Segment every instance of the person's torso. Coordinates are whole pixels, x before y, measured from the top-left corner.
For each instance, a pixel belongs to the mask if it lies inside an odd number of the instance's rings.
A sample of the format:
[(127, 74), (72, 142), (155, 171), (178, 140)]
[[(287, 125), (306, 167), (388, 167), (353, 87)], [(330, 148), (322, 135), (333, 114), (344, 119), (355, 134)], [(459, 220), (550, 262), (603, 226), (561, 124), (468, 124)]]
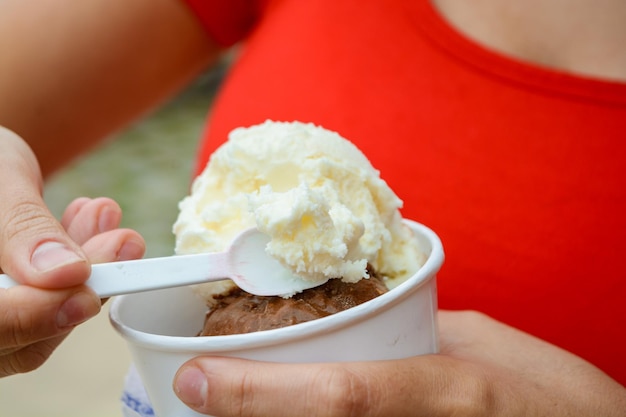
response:
[(626, 384), (626, 366), (621, 356), (626, 339), (626, 308), (623, 304), (626, 290), (620, 259), (626, 251), (626, 191), (626, 84), (576, 76), (532, 65), (485, 48), (461, 35), (426, 1), (345, 1), (280, 1), (271, 3), (249, 37), (215, 104), (200, 159), (200, 167), (232, 128), (260, 123), (267, 119), (312, 122), (338, 132), (355, 143), (381, 172), (382, 176), (404, 201), (403, 215), (428, 225), (441, 236), (447, 260), (438, 278), (441, 309), (477, 309), (583, 356)]

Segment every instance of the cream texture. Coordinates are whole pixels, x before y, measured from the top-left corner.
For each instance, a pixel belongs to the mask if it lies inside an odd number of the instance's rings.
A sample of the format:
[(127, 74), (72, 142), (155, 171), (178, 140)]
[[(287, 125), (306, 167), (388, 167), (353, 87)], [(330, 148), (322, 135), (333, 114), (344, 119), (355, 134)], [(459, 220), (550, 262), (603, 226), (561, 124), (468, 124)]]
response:
[[(403, 223), (399, 212), (402, 202), (380, 177), (368, 160), (352, 143), (335, 133), (312, 124), (267, 121), (262, 124), (246, 128), (237, 128), (230, 133), (228, 141), (213, 154), (206, 168), (193, 183), (191, 194), (179, 203), (180, 214), (173, 228), (176, 238), (176, 254), (224, 251), (237, 233), (247, 228), (255, 227), (272, 237), (266, 251), (303, 280), (324, 281), (329, 278), (340, 278), (347, 282), (355, 282), (368, 277), (366, 269), (368, 263), (385, 278), (390, 288), (412, 275), (422, 264), (424, 256), (417, 247), (410, 229)], [(206, 297), (229, 290), (235, 284), (228, 280), (222, 282), (200, 285), (199, 290)]]

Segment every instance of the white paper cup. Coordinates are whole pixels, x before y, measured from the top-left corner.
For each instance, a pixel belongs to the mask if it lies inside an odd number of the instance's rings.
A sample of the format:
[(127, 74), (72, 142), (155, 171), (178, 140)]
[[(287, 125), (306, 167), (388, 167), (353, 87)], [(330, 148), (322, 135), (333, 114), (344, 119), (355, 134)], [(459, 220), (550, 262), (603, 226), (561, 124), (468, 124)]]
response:
[(157, 417), (181, 417), (200, 416), (181, 402), (172, 391), (173, 377), (181, 365), (188, 360), (199, 355), (230, 356), (264, 361), (285, 362), (333, 362), (396, 359), (438, 352), (436, 274), (443, 263), (444, 255), (440, 240), (432, 230), (418, 223), (405, 220), (415, 233), (421, 249), (428, 257), (422, 268), (406, 281), (383, 295), (345, 311), (330, 316), (284, 328), (245, 334), (221, 336), (194, 337), (202, 329), (207, 306), (189, 287), (178, 288), (121, 296), (113, 301), (110, 311), (110, 318), (114, 327), (127, 341), (132, 357), (152, 404)]

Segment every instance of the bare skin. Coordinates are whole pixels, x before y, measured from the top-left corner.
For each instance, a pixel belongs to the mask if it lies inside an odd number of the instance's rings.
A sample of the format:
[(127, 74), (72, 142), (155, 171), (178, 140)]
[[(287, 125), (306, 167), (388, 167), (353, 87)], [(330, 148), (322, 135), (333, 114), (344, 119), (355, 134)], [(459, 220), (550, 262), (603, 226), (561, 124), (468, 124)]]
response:
[(480, 0), (469, 2), (460, 2), (453, 0), (433, 0), (434, 4), (450, 23), (470, 38), (493, 49), (530, 62), (583, 75), (619, 80), (626, 80), (626, 55), (623, 51), (626, 40), (626, 3), (619, 0), (553, 0), (549, 1), (533, 0), (521, 2), (512, 0)]
[[(72, 229), (53, 218), (41, 197), (43, 178), (165, 99), (217, 57), (218, 51), (183, 4), (174, 0), (132, 0), (124, 1), (92, 0), (84, 2), (65, 0), (50, 2), (7, 0), (0, 5), (0, 48), (3, 52), (0, 71), (0, 124), (12, 130), (0, 128), (0, 269), (20, 281), (37, 288), (22, 287), (0, 292), (0, 376), (31, 370), (42, 363), (72, 326), (96, 314), (101, 306), (94, 294), (80, 285), (88, 278), (90, 263), (143, 256), (144, 241), (136, 232), (119, 229), (119, 207), (113, 202), (91, 204), (87, 213), (81, 215), (89, 225), (100, 224), (101, 230), (88, 226), (82, 231)], [(72, 316), (60, 319), (60, 324), (51, 320), (59, 314)], [(68, 301), (79, 292), (82, 296)], [(64, 304), (70, 311), (61, 311)], [(84, 234), (94, 235), (85, 240)]]
[(42, 172), (46, 176), (109, 135), (156, 106), (184, 85), (215, 58), (218, 51), (185, 6), (176, 0), (141, 0), (119, 1), (93, 0), (81, 2), (62, 0), (53, 3), (34, 1), (7, 0), (2, 2), (0, 17), (0, 46), (3, 56), (0, 74), (0, 124), (14, 131), (27, 141), (37, 156)]
[[(92, 263), (141, 257), (146, 246), (137, 232), (119, 228), (120, 209), (110, 199), (78, 199), (69, 205), (61, 222), (53, 218), (41, 197), (43, 178), (132, 121), (154, 108), (216, 59), (220, 52), (186, 8), (176, 0), (141, 0), (37, 1), (7, 0), (0, 3), (0, 98), (0, 137), (0, 269), (28, 285), (0, 292), (0, 377), (31, 370), (42, 364), (73, 327), (99, 312), (100, 300), (83, 285)], [(344, 415), (383, 416), (403, 415), (514, 416), (626, 416), (626, 391), (612, 379), (581, 359), (477, 313), (440, 313), (443, 348), (441, 354), (388, 362), (304, 365), (281, 365), (222, 358), (198, 358), (182, 368), (175, 383), (176, 393), (197, 410), (219, 416)], [(451, 23), (470, 37), (487, 46), (535, 63), (597, 77), (626, 80), (626, 55), (621, 52), (626, 42), (626, 4), (620, 0), (552, 0), (548, 1), (482, 0), (467, 2), (436, 0), (436, 5)], [(287, 412), (276, 398), (292, 398)]]
[(40, 366), (76, 325), (80, 324), (100, 311), (102, 301), (90, 289), (82, 285), (80, 280), (73, 282), (66, 280), (79, 278), (75, 271), (88, 267), (88, 263), (97, 263), (118, 260), (135, 259), (143, 256), (145, 245), (142, 237), (134, 231), (119, 228), (122, 213), (116, 202), (106, 198), (91, 199), (80, 198), (71, 203), (66, 210), (60, 224), (77, 245), (81, 256), (79, 261), (65, 266), (54, 271), (47, 271), (52, 283), (60, 287), (52, 289), (41, 288), (36, 285), (26, 285), (4, 290), (0, 288), (0, 302), (2, 306), (2, 315), (0, 321), (0, 377), (33, 370)]
[[(510, 417), (525, 416), (596, 416), (626, 416), (626, 391), (597, 369), (575, 356), (476, 312), (442, 312), (439, 316), (442, 353), (394, 361), (310, 365), (272, 364), (227, 358), (200, 358), (192, 361), (181, 368), (175, 389), (179, 396), (200, 413), (221, 416), (358, 416), (362, 417), (415, 416), (435, 417), (442, 416)], [(289, 408), (275, 398), (291, 398)]]

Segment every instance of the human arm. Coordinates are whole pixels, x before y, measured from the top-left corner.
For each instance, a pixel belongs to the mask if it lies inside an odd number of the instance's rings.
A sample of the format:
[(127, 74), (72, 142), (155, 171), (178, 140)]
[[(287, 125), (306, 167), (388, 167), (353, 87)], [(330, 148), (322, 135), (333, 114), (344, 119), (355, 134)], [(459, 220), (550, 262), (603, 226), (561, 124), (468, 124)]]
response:
[[(119, 207), (112, 202), (95, 202), (81, 209), (78, 224), (88, 223), (82, 231), (54, 219), (42, 199), (43, 178), (161, 102), (217, 57), (218, 52), (183, 4), (175, 0), (132, 0), (121, 2), (94, 0), (83, 2), (60, 1), (54, 2), (9, 0), (0, 4), (0, 124), (13, 130), (0, 129), (0, 270), (29, 285), (0, 292), (0, 376), (30, 370), (42, 363), (73, 325), (97, 313), (100, 304), (95, 295), (81, 285), (89, 275), (89, 263), (142, 256), (143, 241), (135, 232), (119, 229)], [(66, 302), (77, 292), (86, 296), (69, 303), (71, 319), (62, 318), (66, 325), (58, 325), (54, 320)], [(36, 263), (43, 243), (59, 252), (47, 250), (48, 263)], [(125, 241), (132, 246), (123, 251)], [(74, 203), (67, 210), (77, 209)]]
[(30, 145), (38, 159), (44, 177), (165, 100), (188, 82), (204, 68), (217, 58), (219, 50), (180, 0), (131, 0), (120, 2), (93, 0), (79, 2), (64, 0), (54, 2), (7, 0), (0, 5), (0, 49), (3, 55), (0, 70), (0, 124), (16, 132)]
[[(626, 416), (626, 389), (587, 362), (556, 347), (475, 312), (443, 312), (439, 314), (442, 353), (392, 361), (328, 364), (274, 364), (227, 358), (197, 358), (184, 365), (177, 375), (174, 388), (180, 398), (199, 412), (222, 416), (360, 416), (364, 417), (387, 416), (546, 416)], [(276, 400), (289, 398), (289, 407), (284, 407), (284, 401)]]

